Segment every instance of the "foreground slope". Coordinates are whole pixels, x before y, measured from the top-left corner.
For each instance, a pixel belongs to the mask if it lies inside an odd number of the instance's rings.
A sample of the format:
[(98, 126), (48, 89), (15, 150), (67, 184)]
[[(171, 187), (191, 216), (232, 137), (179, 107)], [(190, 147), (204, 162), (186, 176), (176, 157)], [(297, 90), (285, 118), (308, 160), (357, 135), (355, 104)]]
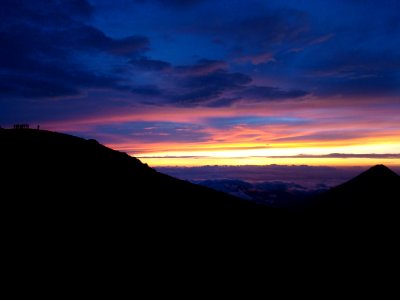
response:
[(157, 226), (160, 230), (171, 227), (175, 230), (200, 230), (214, 226), (256, 226), (269, 224), (282, 221), (284, 217), (281, 212), (227, 195), (213, 190), (176, 179), (158, 172), (126, 154), (105, 147), (93, 140), (87, 140), (59, 133), (35, 130), (4, 130), (0, 131), (0, 149), (1, 183), (4, 196), (2, 204), (11, 207), (19, 216), (24, 215), (24, 221), (36, 218), (45, 220), (51, 218), (55, 221), (75, 219), (78, 223), (105, 222), (112, 223), (142, 221), (150, 226)]

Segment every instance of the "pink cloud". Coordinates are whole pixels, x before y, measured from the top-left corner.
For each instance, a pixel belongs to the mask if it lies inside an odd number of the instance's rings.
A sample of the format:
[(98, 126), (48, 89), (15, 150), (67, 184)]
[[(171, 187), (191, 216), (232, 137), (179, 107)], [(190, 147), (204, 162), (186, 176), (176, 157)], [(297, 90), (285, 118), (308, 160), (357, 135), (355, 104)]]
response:
[(276, 61), (273, 54), (271, 53), (261, 53), (263, 54), (247, 55), (243, 56), (235, 60), (239, 63), (247, 63), (249, 62), (255, 65), (272, 62)]
[(333, 38), (334, 34), (326, 34), (328, 35), (321, 36), (315, 39), (310, 42), (310, 45), (320, 44), (325, 42), (328, 41)]
[(224, 70), (228, 68), (228, 64), (226, 62), (217, 60), (208, 60), (204, 59), (198, 61), (197, 64), (189, 66), (179, 66), (175, 69), (180, 72), (181, 72), (186, 75), (198, 76), (202, 75), (206, 75), (214, 72), (220, 70)]

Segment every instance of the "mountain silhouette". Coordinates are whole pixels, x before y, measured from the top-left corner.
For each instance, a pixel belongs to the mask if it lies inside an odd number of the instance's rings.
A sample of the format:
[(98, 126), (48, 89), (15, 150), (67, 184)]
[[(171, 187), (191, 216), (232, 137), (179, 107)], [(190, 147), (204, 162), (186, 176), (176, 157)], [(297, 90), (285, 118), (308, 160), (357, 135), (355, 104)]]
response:
[[(21, 130), (4, 130), (0, 131), (0, 148), (1, 182), (4, 197), (2, 203), (20, 224), (51, 224), (55, 228), (69, 228), (76, 231), (93, 227), (113, 228), (121, 234), (133, 226), (146, 224), (145, 231), (162, 236), (167, 232), (173, 232), (177, 237), (189, 233), (207, 232), (216, 236), (218, 230), (233, 234), (250, 228), (265, 227), (287, 222), (287, 216), (285, 212), (240, 199), (221, 192), (180, 180), (157, 172), (137, 159), (106, 147), (93, 140), (88, 140), (64, 134), (46, 131), (25, 129)], [(44, 229), (52, 232), (51, 226)]]
[(397, 202), (396, 200), (400, 199), (400, 176), (385, 166), (383, 165), (376, 165), (345, 183), (331, 189), (321, 196), (324, 202), (333, 201), (326, 205), (335, 205), (339, 208), (340, 207), (351, 209), (355, 209), (361, 206), (375, 206), (379, 205), (388, 207)]
[(398, 225), (398, 219), (400, 195), (400, 176), (385, 166), (383, 165), (376, 165), (352, 179), (314, 198), (314, 204), (310, 214), (312, 217), (317, 219), (319, 224), (323, 224), (332, 229), (357, 230), (366, 234), (372, 230), (376, 231), (383, 230), (386, 232), (394, 230)]

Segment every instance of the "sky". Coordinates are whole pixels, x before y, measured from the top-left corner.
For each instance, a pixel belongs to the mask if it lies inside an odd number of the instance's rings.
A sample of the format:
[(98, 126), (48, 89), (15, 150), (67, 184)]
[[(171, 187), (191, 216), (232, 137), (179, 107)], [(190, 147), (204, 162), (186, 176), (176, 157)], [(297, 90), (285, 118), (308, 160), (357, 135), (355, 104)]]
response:
[(292, 164), (344, 166), (383, 163), (393, 167), (400, 164), (400, 0), (269, 0), (34, 0), (0, 0), (0, 126), (9, 127), (16, 123), (26, 123), (43, 128), (95, 139), (111, 148), (129, 153), (154, 166), (239, 165)]

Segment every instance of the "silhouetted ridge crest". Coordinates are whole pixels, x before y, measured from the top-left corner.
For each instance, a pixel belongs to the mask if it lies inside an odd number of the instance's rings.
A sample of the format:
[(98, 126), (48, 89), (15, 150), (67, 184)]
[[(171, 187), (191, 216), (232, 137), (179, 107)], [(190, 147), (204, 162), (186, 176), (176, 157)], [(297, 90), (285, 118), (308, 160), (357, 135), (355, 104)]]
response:
[(398, 224), (398, 220), (400, 193), (400, 176), (385, 166), (383, 165), (376, 165), (345, 183), (333, 188), (315, 198), (315, 205), (312, 211), (312, 215), (317, 218), (319, 223), (329, 224), (333, 228), (341, 227), (348, 231), (351, 228), (356, 228), (362, 232), (369, 230), (374, 231), (383, 229), (390, 233)]
[(379, 180), (381, 180), (389, 178), (399, 178), (400, 176), (390, 169), (384, 165), (380, 164), (372, 167), (366, 171), (362, 173), (352, 180), (358, 179), (373, 178)]
[(86, 215), (87, 219), (98, 218), (101, 214), (107, 220), (113, 220), (118, 223), (131, 221), (136, 218), (168, 227), (179, 222), (182, 226), (178, 229), (209, 227), (216, 223), (237, 224), (263, 223), (278, 219), (282, 216), (282, 212), (184, 181), (159, 173), (138, 159), (106, 147), (91, 139), (87, 140), (69, 135), (46, 131), (45, 130), (2, 130), (0, 134), (0, 163), (2, 167), (2, 181), (7, 193), (8, 204), (22, 203), (36, 214), (41, 215), (46, 211), (48, 216), (58, 211), (60, 219), (69, 215)]
[(376, 165), (352, 179), (347, 182), (332, 189), (340, 191), (341, 190), (353, 193), (353, 194), (357, 193), (364, 194), (367, 196), (366, 192), (371, 193), (374, 193), (370, 196), (380, 193), (386, 193), (389, 189), (390, 191), (396, 188), (400, 188), (399, 182), (400, 180), (400, 176), (385, 166), (383, 165)]

